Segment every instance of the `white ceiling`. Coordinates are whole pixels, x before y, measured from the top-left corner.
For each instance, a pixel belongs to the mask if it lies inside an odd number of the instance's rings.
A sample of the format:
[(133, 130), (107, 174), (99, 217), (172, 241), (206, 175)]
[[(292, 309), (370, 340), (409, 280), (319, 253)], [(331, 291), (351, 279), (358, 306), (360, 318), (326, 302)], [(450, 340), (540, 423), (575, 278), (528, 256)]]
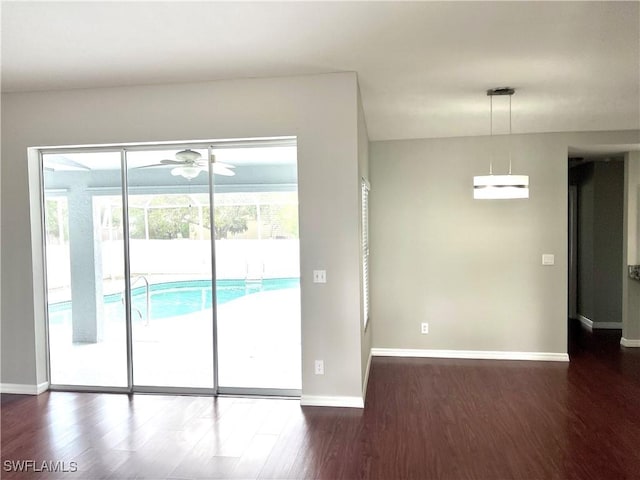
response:
[[(640, 2), (335, 2), (315, 3), (231, 2), (2, 2), (2, 90), (7, 92), (202, 81), (220, 79), (308, 74), (344, 71), (357, 71), (371, 140), (483, 135), (489, 130), (489, 103), (484, 91), (490, 87), (510, 86), (516, 88), (513, 104), (513, 133), (640, 129)], [(496, 132), (505, 131), (500, 121), (505, 105), (496, 102)]]

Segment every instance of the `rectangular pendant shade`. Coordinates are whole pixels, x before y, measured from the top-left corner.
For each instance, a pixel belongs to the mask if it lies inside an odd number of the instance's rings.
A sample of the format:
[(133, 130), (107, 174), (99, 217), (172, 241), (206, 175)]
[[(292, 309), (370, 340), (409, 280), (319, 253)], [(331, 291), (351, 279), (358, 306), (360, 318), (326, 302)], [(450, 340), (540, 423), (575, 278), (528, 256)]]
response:
[(474, 199), (506, 199), (529, 198), (529, 177), (526, 175), (486, 175), (484, 176), (474, 176)]

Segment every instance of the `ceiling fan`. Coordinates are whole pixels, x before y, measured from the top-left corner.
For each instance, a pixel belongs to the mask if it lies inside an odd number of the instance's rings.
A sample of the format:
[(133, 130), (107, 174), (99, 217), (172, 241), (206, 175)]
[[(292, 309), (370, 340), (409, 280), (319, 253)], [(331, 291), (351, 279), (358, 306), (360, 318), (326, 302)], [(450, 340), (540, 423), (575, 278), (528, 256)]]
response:
[[(159, 163), (155, 164), (138, 167), (136, 168), (144, 168), (176, 165), (171, 171), (172, 176), (181, 176), (189, 180), (196, 178), (202, 172), (207, 170), (207, 161), (199, 152), (188, 149), (177, 152), (174, 159), (162, 159)], [(214, 174), (225, 176), (235, 176), (234, 170), (235, 166), (218, 162), (215, 161), (215, 155), (211, 155), (212, 170)]]
[(84, 170), (90, 170), (90, 168), (83, 164), (66, 157), (59, 155), (48, 155), (44, 160), (44, 171), (72, 170), (70, 171)]

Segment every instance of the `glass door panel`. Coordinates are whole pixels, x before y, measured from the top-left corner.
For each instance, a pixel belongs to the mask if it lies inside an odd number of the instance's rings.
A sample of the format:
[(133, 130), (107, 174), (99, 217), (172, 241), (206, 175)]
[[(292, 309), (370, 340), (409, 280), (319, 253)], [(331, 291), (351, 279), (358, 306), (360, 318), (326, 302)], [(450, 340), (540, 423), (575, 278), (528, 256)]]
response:
[(122, 208), (121, 152), (87, 152), (80, 153), (59, 153), (43, 154), (44, 211), (50, 364), (50, 381), (52, 385), (111, 387), (128, 387), (125, 310), (123, 304), (125, 287), (124, 274)]
[(133, 369), (133, 386), (213, 389), (213, 331), (211, 232), (209, 217), (209, 182), (207, 160), (208, 150), (164, 149), (149, 151), (127, 151), (129, 246), (132, 297), (131, 302)]
[(216, 165), (229, 165), (234, 172), (233, 176), (214, 173), (214, 216), (216, 271), (216, 291), (218, 362), (218, 379), (221, 392), (261, 390), (298, 392), (301, 387), (301, 327), (300, 304), (298, 214), (296, 145), (283, 146), (250, 146), (231, 148), (214, 148)]

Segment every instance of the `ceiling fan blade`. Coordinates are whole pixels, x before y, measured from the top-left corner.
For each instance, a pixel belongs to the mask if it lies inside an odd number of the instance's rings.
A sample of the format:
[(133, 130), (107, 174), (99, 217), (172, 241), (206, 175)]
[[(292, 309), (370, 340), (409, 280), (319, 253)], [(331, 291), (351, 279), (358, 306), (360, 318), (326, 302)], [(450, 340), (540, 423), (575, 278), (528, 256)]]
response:
[(91, 169), (87, 166), (71, 159), (64, 157), (51, 157), (46, 159), (45, 163), (50, 163), (65, 166), (71, 167), (84, 170), (89, 170)]
[(161, 167), (166, 165), (159, 163), (157, 164), (144, 165), (136, 167), (131, 167), (131, 169), (140, 169), (154, 167)]
[(235, 167), (236, 166), (216, 161), (216, 158), (214, 154), (211, 154), (210, 159), (211, 162), (214, 166), (217, 165), (224, 168), (229, 169), (234, 169)]
[(175, 160), (165, 159), (164, 159), (160, 161), (160, 164), (167, 165), (185, 165), (188, 163), (187, 162)]
[(217, 175), (226, 176), (234, 176), (235, 174), (236, 173), (225, 166), (223, 166), (220, 164), (214, 163), (212, 166), (213, 173)]
[(233, 165), (220, 162), (214, 162), (214, 165), (217, 165), (224, 168), (229, 169), (233, 169), (237, 168)]

